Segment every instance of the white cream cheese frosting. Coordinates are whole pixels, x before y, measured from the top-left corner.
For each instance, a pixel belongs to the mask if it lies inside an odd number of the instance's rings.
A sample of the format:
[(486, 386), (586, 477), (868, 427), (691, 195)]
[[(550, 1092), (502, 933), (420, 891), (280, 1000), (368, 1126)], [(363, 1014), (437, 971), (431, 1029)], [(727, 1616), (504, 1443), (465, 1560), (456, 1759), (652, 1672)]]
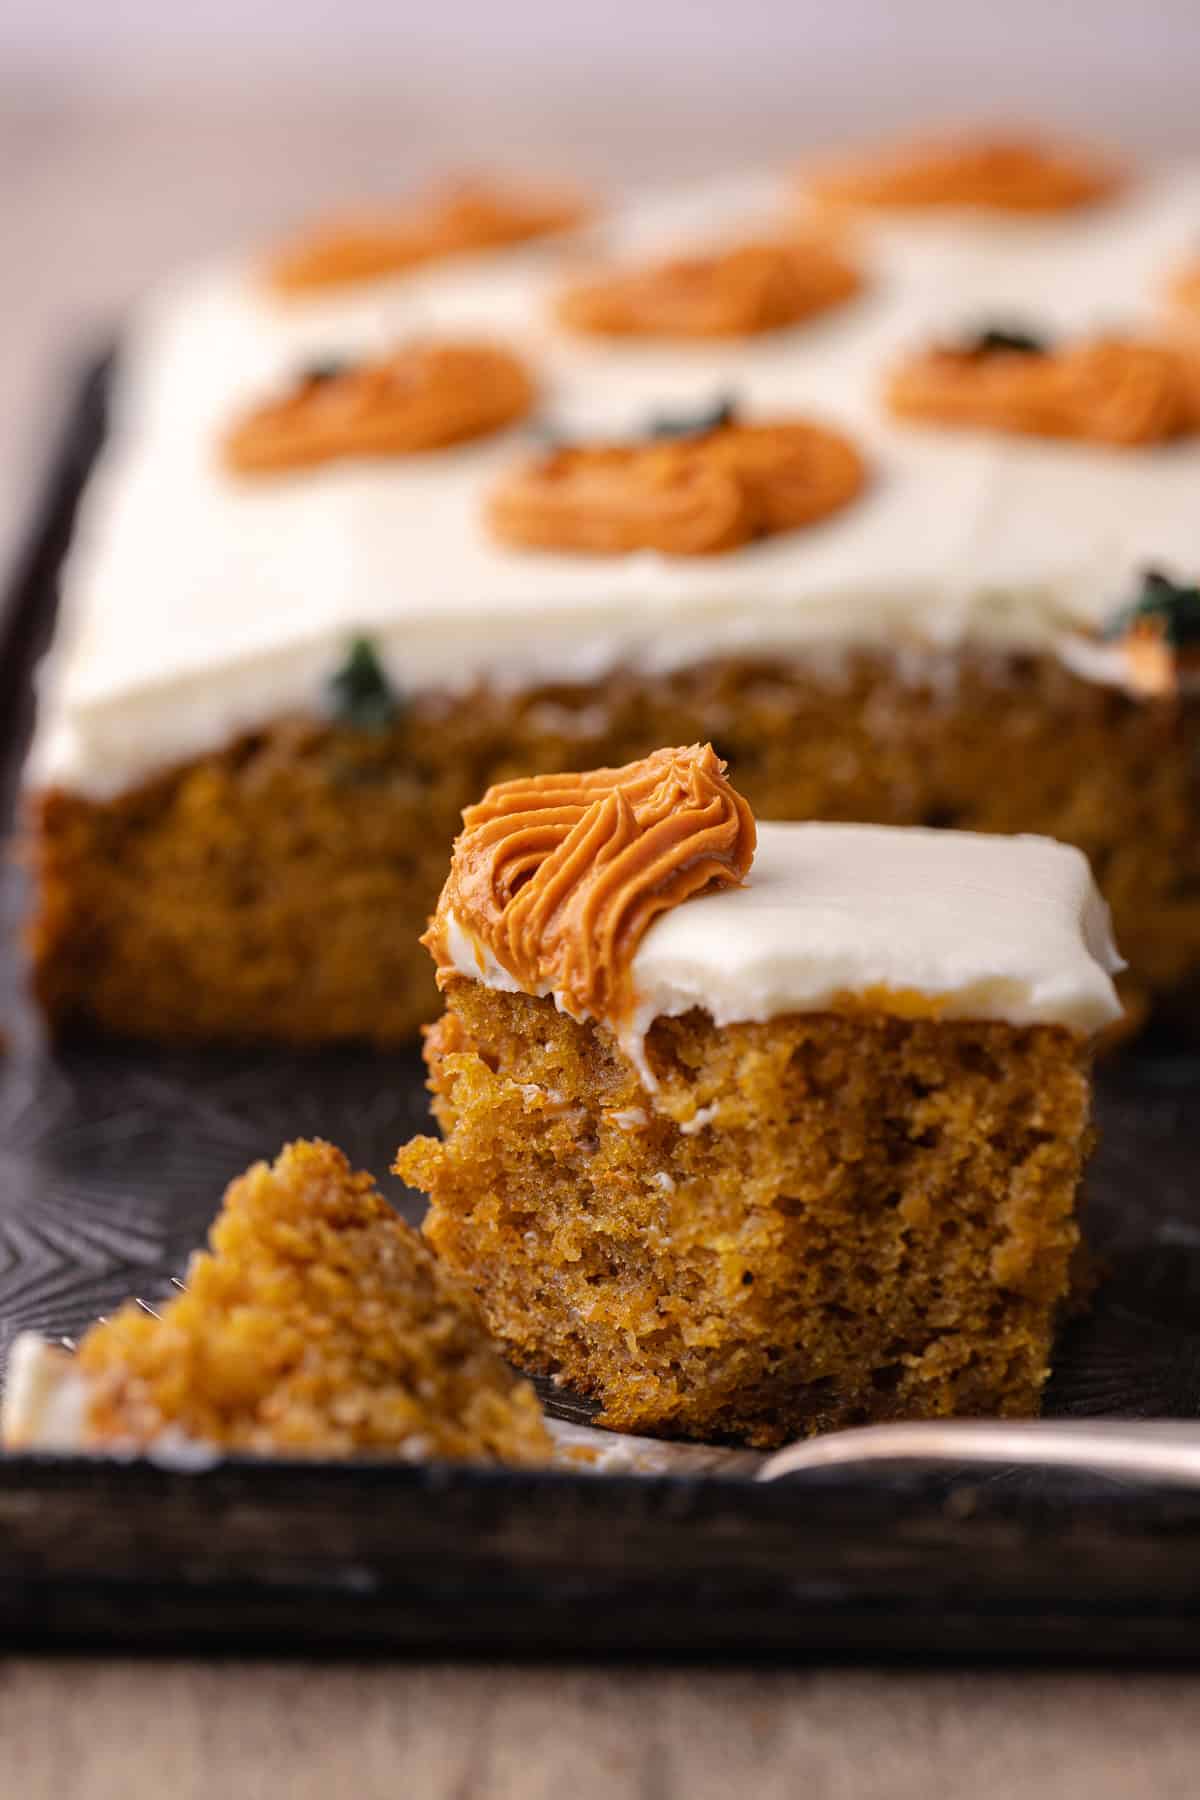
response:
[[(110, 445), (85, 497), (64, 577), (60, 636), (46, 673), (31, 778), (104, 798), (286, 712), (314, 710), (350, 639), (366, 632), (400, 694), (594, 679), (624, 664), (655, 672), (738, 651), (826, 658), (863, 645), (917, 660), (954, 655), (963, 643), (1071, 655), (1130, 593), (1138, 568), (1152, 562), (1189, 579), (1200, 569), (1200, 441), (1129, 454), (900, 426), (885, 417), (879, 399), (883, 371), (899, 352), (949, 331), (1015, 316), (1041, 327), (1077, 331), (1150, 316), (1157, 285), (1200, 228), (1200, 171), (1163, 172), (1084, 223), (864, 224), (857, 249), (868, 280), (861, 298), (800, 328), (742, 342), (678, 346), (575, 339), (551, 323), (550, 298), (585, 257), (669, 252), (796, 217), (786, 182), (751, 175), (637, 203), (569, 242), (480, 256), (306, 301), (269, 299), (240, 265), (179, 280), (144, 306), (125, 345)], [(373, 351), (411, 332), (486, 333), (525, 351), (543, 383), (542, 417), (569, 434), (630, 436), (659, 411), (692, 411), (729, 392), (751, 417), (800, 412), (848, 429), (869, 457), (875, 477), (865, 497), (825, 523), (715, 558), (583, 557), (510, 550), (489, 539), (482, 518), (485, 493), (531, 438), (520, 430), (455, 450), (385, 462), (343, 462), (269, 480), (240, 481), (218, 465), (215, 440), (232, 415), (312, 359)], [(1091, 680), (1120, 680), (1114, 660), (1075, 659)]]
[(0, 1446), (13, 1450), (75, 1451), (83, 1446), (87, 1408), (87, 1387), (70, 1353), (34, 1332), (21, 1332), (13, 1341), (8, 1358), (5, 1385), (0, 1410)]
[[(883, 1012), (1061, 1027), (1088, 1037), (1122, 1016), (1112, 976), (1124, 966), (1112, 940), (1108, 912), (1081, 852), (1045, 838), (842, 824), (759, 824), (756, 855), (745, 883), (692, 899), (659, 916), (648, 929), (630, 966), (636, 1010), (619, 1037), (646, 1079), (642, 1043), (654, 1019), (701, 1008), (720, 1026), (830, 1009), (857, 999)], [(460, 974), (508, 992), (518, 984), (458, 926), (447, 935), (447, 947)]]
[(195, 1470), (210, 1467), (222, 1454), (215, 1446), (196, 1440), (174, 1425), (167, 1426), (144, 1446), (119, 1440), (97, 1445), (88, 1432), (91, 1386), (78, 1368), (73, 1354), (34, 1331), (18, 1333), (10, 1348), (0, 1406), (0, 1447), (12, 1452), (23, 1451), (65, 1454), (84, 1452), (129, 1457), (139, 1455), (173, 1468)]

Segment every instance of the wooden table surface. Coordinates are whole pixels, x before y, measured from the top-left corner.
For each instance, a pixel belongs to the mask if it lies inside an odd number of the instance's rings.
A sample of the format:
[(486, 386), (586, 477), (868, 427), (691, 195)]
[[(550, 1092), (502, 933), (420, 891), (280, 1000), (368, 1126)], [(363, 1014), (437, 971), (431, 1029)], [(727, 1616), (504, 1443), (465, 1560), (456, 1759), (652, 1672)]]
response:
[[(1178, 1672), (1025, 1672), (653, 1669), (122, 1661), (99, 1658), (0, 1661), (0, 1792), (6, 1800), (182, 1800), (414, 1796), (419, 1800), (533, 1800), (804, 1795), (809, 1799), (1015, 1800), (1051, 1793), (1059, 1800), (1166, 1800), (1200, 1793), (1200, 1677)], [(398, 185), (424, 161), (464, 162), (463, 144), (435, 100), (348, 111), (189, 98), (109, 108), (0, 91), (0, 330), (0, 559), (7, 560), (19, 536), (65, 376), (82, 346), (105, 332), (141, 284), (183, 258), (260, 234), (312, 203)], [(617, 148), (607, 113), (555, 118), (552, 98), (536, 119), (475, 107), (476, 141), (518, 167), (550, 160), (586, 176), (619, 178), (642, 169), (673, 175), (786, 146), (784, 119), (754, 113), (731, 130), (710, 119), (702, 140), (652, 110), (623, 115)]]
[(143, 1662), (74, 1660), (0, 1662), (0, 1789), (14, 1800), (328, 1800), (626, 1800), (791, 1800), (1031, 1800), (1192, 1800), (1200, 1787), (1198, 1693), (1190, 1674), (927, 1673), (832, 1670), (592, 1669)]

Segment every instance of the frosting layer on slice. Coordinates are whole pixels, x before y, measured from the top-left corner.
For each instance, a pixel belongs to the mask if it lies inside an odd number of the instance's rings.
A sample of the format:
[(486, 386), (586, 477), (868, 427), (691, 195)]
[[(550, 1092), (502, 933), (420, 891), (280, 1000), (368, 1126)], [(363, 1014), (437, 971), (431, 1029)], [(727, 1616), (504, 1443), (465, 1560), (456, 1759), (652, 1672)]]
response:
[(889, 1013), (1000, 1020), (1014, 1025), (1053, 1024), (1086, 1035), (1114, 1021), (1122, 1012), (1110, 976), (1122, 966), (1111, 937), (1107, 911), (1081, 852), (1047, 839), (836, 824), (764, 824), (746, 887), (703, 897), (658, 920), (645, 937), (632, 969), (640, 1021), (701, 1006), (720, 1024), (860, 1004)]

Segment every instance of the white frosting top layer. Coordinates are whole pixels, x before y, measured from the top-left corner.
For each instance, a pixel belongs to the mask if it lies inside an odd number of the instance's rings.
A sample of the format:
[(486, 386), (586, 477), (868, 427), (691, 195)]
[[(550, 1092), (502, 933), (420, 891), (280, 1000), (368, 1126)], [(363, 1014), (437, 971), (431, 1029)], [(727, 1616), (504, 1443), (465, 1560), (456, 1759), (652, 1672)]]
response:
[[(637, 1010), (621, 1041), (646, 1074), (640, 1047), (653, 1020), (701, 1007), (719, 1025), (829, 1009), (851, 996), (903, 1017), (928, 1008), (939, 1019), (999, 1020), (1017, 1026), (1051, 1023), (1086, 1037), (1122, 1016), (1111, 975), (1124, 966), (1113, 944), (1108, 914), (1083, 853), (1045, 838), (838, 824), (760, 824), (756, 856), (746, 883), (686, 902), (654, 920), (631, 965)], [(461, 926), (448, 939), (459, 972), (508, 992), (516, 987), (512, 977), (479, 952)]]
[[(191, 274), (147, 302), (126, 341), (111, 444), (86, 496), (65, 576), (61, 633), (47, 678), (32, 777), (105, 797), (287, 711), (314, 709), (351, 636), (368, 632), (399, 692), (591, 679), (628, 662), (653, 672), (732, 651), (825, 655), (858, 644), (923, 654), (969, 642), (1065, 652), (1128, 595), (1137, 568), (1150, 561), (1189, 577), (1200, 569), (1200, 442), (1132, 454), (901, 426), (886, 420), (878, 399), (883, 370), (900, 351), (943, 333), (1015, 317), (1041, 328), (1079, 331), (1148, 317), (1162, 273), (1187, 252), (1200, 225), (1200, 170), (1150, 178), (1127, 199), (1063, 221), (893, 220), (864, 224), (860, 252), (870, 285), (852, 304), (800, 328), (743, 342), (672, 345), (575, 339), (549, 322), (548, 303), (570, 269), (588, 256), (662, 253), (786, 223), (795, 205), (781, 181), (757, 176), (725, 181), (627, 207), (567, 247), (544, 243), (298, 301), (269, 300), (242, 265)], [(428, 456), (333, 464), (275, 479), (237, 480), (218, 466), (215, 439), (234, 414), (310, 360), (377, 350), (413, 332), (482, 333), (522, 347), (543, 379), (543, 417), (569, 434), (630, 436), (658, 411), (696, 411), (727, 391), (753, 416), (801, 412), (847, 428), (867, 451), (876, 474), (867, 496), (822, 525), (713, 558), (563, 556), (503, 548), (486, 535), (482, 499), (495, 478), (531, 441), (522, 431)], [(1087, 665), (1093, 679), (1120, 677), (1112, 662)]]

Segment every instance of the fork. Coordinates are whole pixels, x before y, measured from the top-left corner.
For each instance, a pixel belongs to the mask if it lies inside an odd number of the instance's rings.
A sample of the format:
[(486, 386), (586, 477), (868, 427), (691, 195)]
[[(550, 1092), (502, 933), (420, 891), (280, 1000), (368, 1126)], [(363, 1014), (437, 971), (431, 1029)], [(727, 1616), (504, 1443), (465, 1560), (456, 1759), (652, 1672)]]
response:
[(851, 1428), (794, 1443), (765, 1459), (755, 1477), (762, 1482), (793, 1477), (824, 1469), (867, 1472), (892, 1463), (935, 1470), (968, 1465), (1000, 1466), (1030, 1470), (1057, 1470), (1200, 1488), (1200, 1421), (1168, 1420), (957, 1420), (882, 1424)]

